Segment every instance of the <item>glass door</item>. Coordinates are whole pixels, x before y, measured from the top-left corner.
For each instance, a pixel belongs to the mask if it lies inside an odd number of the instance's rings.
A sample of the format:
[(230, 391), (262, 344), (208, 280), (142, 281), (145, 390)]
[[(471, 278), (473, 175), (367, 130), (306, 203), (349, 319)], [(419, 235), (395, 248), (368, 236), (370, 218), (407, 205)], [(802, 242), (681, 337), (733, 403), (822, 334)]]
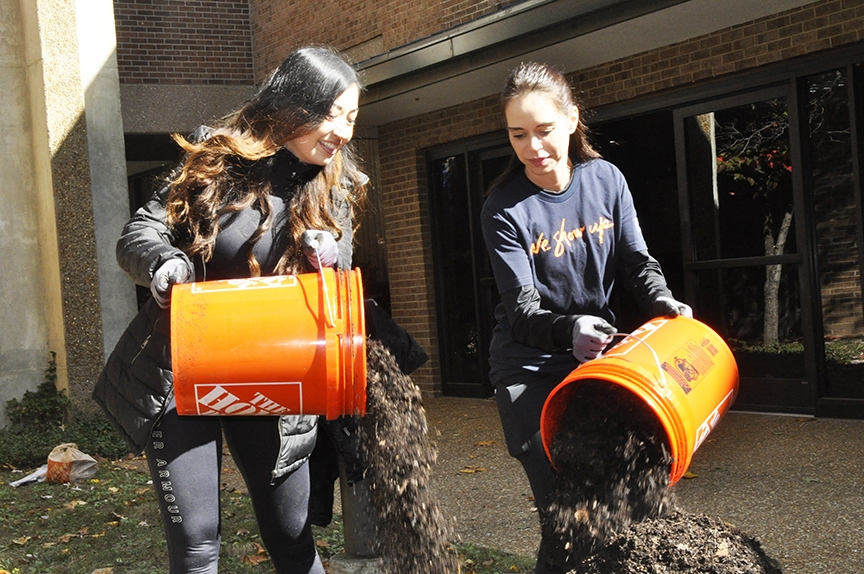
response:
[(727, 340), (737, 359), (742, 383), (735, 409), (811, 414), (815, 411), (816, 393), (813, 342), (806, 262), (806, 235), (796, 114), (797, 96), (788, 85), (676, 110), (675, 119), (684, 260), (685, 288), (696, 317), (712, 327)]
[(808, 76), (802, 80), (802, 100), (806, 99), (807, 130), (805, 140), (806, 175), (815, 259), (816, 310), (820, 319), (817, 342), (820, 347), (820, 412), (834, 416), (861, 417), (864, 409), (864, 314), (861, 279), (862, 265), (861, 166), (861, 131), (855, 124), (861, 125), (862, 101), (862, 65), (851, 65)]
[(494, 309), (499, 300), (480, 226), (480, 212), (488, 185), (505, 169), (511, 152), (509, 145), (479, 146), (475, 143), (459, 145), (430, 154), (428, 164), (430, 172), (430, 201), (439, 349), (443, 393), (448, 396), (487, 397), (493, 392), (488, 376), (489, 345), (494, 324)]

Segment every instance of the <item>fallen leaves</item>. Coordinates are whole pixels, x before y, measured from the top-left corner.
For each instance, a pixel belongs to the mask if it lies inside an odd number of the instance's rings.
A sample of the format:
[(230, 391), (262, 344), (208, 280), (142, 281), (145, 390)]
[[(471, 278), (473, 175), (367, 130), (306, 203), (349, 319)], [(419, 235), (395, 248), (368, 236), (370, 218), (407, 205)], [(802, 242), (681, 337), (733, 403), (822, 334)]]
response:
[(484, 467), (468, 465), (459, 471), (460, 473), (465, 474), (470, 474), (484, 472), (488, 470)]
[[(461, 564), (461, 570), (462, 574), (477, 574), (478, 563), (473, 560), (469, 558), (465, 558)], [(483, 561), (479, 563), (487, 569), (492, 568), (497, 562), (493, 559)], [(518, 572), (518, 569), (517, 569), (511, 571), (515, 571)]]
[(269, 560), (266, 550), (260, 543), (253, 543), (256, 548), (256, 553), (251, 555), (244, 555), (242, 558), (242, 562), (246, 564), (255, 565), (265, 561)]
[(89, 527), (81, 527), (76, 533), (72, 534), (66, 534), (59, 536), (56, 540), (57, 543), (65, 544), (70, 542), (74, 538), (83, 538), (87, 536), (89, 531)]

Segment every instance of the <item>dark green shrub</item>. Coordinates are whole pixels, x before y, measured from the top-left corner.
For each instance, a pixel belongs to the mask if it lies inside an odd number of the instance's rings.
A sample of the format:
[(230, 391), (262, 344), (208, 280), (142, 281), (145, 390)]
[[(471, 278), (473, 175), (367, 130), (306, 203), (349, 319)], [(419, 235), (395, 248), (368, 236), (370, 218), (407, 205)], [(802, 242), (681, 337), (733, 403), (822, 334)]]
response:
[(36, 391), (26, 391), (21, 400), (14, 399), (7, 401), (6, 412), (12, 426), (28, 429), (39, 432), (47, 431), (59, 421), (61, 425), (67, 416), (72, 404), (63, 391), (58, 391), (56, 387), (56, 353), (52, 351), (48, 367), (45, 373), (45, 379), (38, 387)]
[(127, 453), (126, 445), (103, 414), (93, 415), (74, 412), (70, 401), (64, 392), (56, 389), (56, 354), (52, 352), (44, 380), (35, 391), (27, 391), (20, 400), (14, 399), (7, 401), (6, 412), (10, 422), (7, 427), (0, 429), (0, 464), (16, 467), (37, 467), (46, 463), (48, 455), (55, 446), (65, 443), (76, 443), (80, 450), (92, 456), (115, 459)]

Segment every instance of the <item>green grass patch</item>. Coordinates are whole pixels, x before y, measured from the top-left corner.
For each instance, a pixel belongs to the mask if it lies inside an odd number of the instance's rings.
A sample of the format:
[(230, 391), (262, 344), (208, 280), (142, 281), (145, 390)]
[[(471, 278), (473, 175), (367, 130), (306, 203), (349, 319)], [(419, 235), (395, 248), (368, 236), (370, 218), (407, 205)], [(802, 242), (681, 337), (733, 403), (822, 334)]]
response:
[[(14, 488), (8, 485), (31, 471), (0, 470), (0, 570), (13, 574), (89, 574), (99, 569), (109, 569), (114, 574), (160, 574), (167, 571), (167, 557), (163, 532), (155, 495), (149, 476), (140, 460), (123, 459), (114, 461), (101, 460), (97, 475), (92, 479), (74, 484), (31, 483)], [(221, 495), (223, 530), (219, 572), (225, 574), (272, 573), (273, 569), (261, 544), (249, 497), (244, 492), (224, 488)], [(534, 570), (534, 557), (514, 555), (468, 544), (456, 544), (462, 574), (523, 574)], [(342, 518), (336, 515), (332, 524), (326, 528), (313, 527), (319, 553), (325, 562), (344, 550)]]
[(460, 558), (460, 568), (462, 574), (516, 574), (534, 572), (535, 558), (507, 553), (483, 547), (478, 547), (471, 544), (457, 544), (456, 548)]
[[(11, 424), (0, 430), (0, 574), (90, 574), (98, 570), (105, 574), (162, 574), (168, 570), (167, 551), (155, 492), (144, 459), (123, 458), (127, 449), (122, 440), (104, 416), (75, 415), (64, 393), (56, 391), (56, 365), (52, 354), (43, 383), (34, 391), (27, 391), (21, 399), (8, 401), (5, 408)], [(248, 495), (231, 487), (221, 491), (222, 537), (219, 572), (223, 574), (274, 573), (263, 546)], [(70, 442), (78, 445), (79, 450), (100, 460), (95, 478), (73, 484), (29, 483), (15, 488), (9, 485), (47, 462), (48, 453), (57, 445)], [(466, 544), (456, 545), (462, 574), (519, 574), (533, 571), (534, 558), (509, 554)], [(313, 527), (319, 556), (326, 562), (345, 548), (341, 516), (334, 515), (334, 521), (326, 528)]]
[(94, 479), (74, 484), (33, 483), (13, 488), (8, 483), (23, 477), (22, 473), (0, 471), (0, 567), (12, 573), (89, 573), (99, 568), (114, 568), (114, 572), (154, 573), (167, 571), (162, 529), (154, 492), (148, 475), (119, 462), (107, 463), (103, 461)]

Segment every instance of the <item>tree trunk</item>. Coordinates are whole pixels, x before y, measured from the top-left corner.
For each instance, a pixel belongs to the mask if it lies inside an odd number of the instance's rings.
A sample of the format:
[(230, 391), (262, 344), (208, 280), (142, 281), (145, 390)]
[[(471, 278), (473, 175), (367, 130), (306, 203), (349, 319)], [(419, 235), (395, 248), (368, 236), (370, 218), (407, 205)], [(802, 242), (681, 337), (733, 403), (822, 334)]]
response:
[[(779, 289), (782, 270), (782, 264), (766, 265), (766, 276), (764, 286), (764, 321), (763, 342), (766, 346), (779, 342)], [(792, 212), (786, 212), (784, 217), (775, 243), (769, 224), (765, 229), (765, 252), (766, 256), (783, 254), (785, 250), (785, 245), (793, 216)]]

